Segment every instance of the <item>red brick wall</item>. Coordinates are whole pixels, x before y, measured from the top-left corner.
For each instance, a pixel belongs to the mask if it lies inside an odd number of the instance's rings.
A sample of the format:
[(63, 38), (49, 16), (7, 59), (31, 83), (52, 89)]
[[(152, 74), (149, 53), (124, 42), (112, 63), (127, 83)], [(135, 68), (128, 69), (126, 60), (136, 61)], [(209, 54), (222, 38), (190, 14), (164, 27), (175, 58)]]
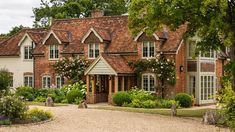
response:
[(223, 72), (222, 70), (224, 69), (222, 68), (223, 64), (222, 61), (224, 61), (219, 59), (216, 61), (216, 71), (217, 81), (217, 85), (216, 83), (217, 88), (221, 88), (221, 79)]
[[(182, 44), (178, 52), (178, 53), (175, 58), (176, 62), (176, 82), (175, 89), (176, 93), (182, 92), (186, 92), (186, 45), (187, 44), (183, 43)], [(184, 68), (183, 72), (180, 72), (180, 66), (183, 66)]]

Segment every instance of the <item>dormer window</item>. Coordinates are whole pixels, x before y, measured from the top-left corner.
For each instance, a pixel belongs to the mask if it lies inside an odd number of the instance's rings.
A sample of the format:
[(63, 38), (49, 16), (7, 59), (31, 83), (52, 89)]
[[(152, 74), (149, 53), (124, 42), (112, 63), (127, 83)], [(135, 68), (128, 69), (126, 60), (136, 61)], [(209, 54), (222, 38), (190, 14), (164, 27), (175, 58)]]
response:
[(154, 42), (148, 41), (144, 42), (143, 41), (142, 48), (142, 57), (145, 58), (151, 58), (155, 56), (155, 47)]
[(99, 44), (91, 43), (93, 44), (89, 44), (88, 51), (89, 59), (94, 59), (98, 57), (100, 53), (99, 52)]
[(59, 58), (59, 54), (58, 45), (50, 45), (49, 48), (49, 59), (53, 60), (54, 59), (58, 59)]
[(31, 60), (32, 58), (32, 46), (27, 46), (25, 47), (24, 48), (24, 59), (27, 60)]

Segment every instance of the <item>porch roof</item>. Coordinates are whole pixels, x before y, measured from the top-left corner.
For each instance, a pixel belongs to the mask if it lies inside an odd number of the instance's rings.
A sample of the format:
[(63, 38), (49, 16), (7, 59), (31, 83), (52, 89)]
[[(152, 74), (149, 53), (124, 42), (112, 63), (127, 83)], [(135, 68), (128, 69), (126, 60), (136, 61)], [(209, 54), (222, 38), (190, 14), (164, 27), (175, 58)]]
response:
[(128, 62), (120, 55), (103, 54), (99, 56), (91, 65), (85, 72), (85, 75), (90, 74), (110, 75), (127, 74), (134, 74), (133, 68), (132, 70), (131, 67), (128, 66)]

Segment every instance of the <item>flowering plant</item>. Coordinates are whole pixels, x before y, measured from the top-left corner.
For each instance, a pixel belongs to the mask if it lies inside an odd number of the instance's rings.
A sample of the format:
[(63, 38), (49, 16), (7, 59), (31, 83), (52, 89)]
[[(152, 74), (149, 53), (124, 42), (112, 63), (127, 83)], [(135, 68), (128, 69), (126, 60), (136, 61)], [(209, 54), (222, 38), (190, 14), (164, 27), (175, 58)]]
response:
[(58, 61), (52, 65), (57, 74), (61, 75), (61, 76), (65, 77), (69, 80), (71, 80), (75, 82), (76, 82), (82, 79), (82, 78), (84, 74), (85, 69), (89, 66), (89, 62), (82, 59), (76, 58), (66, 58), (62, 59)]

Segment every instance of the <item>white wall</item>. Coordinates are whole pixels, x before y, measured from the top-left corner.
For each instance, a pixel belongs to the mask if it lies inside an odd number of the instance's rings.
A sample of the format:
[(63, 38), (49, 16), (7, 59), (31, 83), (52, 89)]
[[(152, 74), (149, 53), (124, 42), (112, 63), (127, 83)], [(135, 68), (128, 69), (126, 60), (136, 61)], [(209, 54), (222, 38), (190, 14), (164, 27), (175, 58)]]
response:
[(20, 52), (21, 53), (20, 56), (16, 57), (0, 57), (0, 68), (5, 68), (9, 70), (9, 72), (12, 72), (13, 74), (13, 86), (14, 88), (25, 85), (24, 84), (24, 74), (25, 72), (29, 72), (33, 73), (33, 60), (24, 60), (24, 46), (29, 45), (31, 45), (32, 41), (28, 38), (26, 38), (22, 43), (21, 45)]

